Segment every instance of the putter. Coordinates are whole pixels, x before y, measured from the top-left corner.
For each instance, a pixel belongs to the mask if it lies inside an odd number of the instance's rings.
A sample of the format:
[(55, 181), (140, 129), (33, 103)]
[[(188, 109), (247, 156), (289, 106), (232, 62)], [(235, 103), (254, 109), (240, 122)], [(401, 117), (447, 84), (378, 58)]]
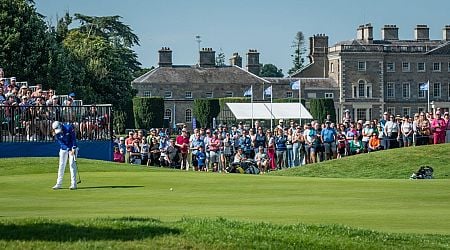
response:
[[(78, 165), (78, 163), (76, 167), (77, 169), (77, 175), (78, 177), (77, 184), (80, 184), (82, 182), (81, 179), (79, 172)], [(74, 151), (73, 158), (76, 163), (77, 161), (77, 155), (78, 151), (77, 149), (75, 153)]]

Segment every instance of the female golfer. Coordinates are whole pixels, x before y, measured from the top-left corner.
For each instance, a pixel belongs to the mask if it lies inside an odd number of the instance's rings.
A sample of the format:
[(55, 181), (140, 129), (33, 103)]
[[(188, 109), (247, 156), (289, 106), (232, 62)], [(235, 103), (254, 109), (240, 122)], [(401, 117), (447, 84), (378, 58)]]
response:
[(52, 127), (55, 135), (55, 139), (59, 142), (60, 146), (59, 157), (59, 167), (57, 180), (56, 185), (52, 187), (55, 190), (62, 188), (62, 183), (66, 165), (69, 158), (71, 180), (70, 190), (77, 190), (77, 185), (76, 176), (77, 172), (76, 161), (77, 146), (76, 141), (76, 135), (73, 126), (69, 124), (63, 124), (58, 121), (52, 122)]

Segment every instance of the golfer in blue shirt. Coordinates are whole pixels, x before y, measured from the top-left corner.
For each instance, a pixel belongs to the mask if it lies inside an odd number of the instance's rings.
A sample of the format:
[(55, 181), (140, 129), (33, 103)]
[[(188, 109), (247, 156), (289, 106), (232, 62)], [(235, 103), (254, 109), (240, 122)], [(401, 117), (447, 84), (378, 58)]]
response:
[(70, 171), (71, 177), (71, 181), (70, 190), (74, 190), (77, 189), (77, 185), (76, 176), (77, 172), (76, 161), (77, 148), (76, 139), (76, 135), (73, 126), (69, 124), (63, 124), (58, 121), (54, 121), (52, 126), (55, 136), (56, 141), (60, 144), (59, 159), (59, 167), (57, 180), (56, 185), (52, 187), (55, 190), (62, 188), (62, 183), (66, 165), (69, 158)]

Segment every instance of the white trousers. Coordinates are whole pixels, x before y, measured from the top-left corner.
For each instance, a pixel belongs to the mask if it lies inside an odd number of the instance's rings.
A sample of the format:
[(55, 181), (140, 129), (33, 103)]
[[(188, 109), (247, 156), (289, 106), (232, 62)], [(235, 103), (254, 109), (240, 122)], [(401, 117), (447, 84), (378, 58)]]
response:
[(60, 186), (62, 185), (65, 169), (67, 162), (68, 158), (69, 160), (71, 179), (71, 185), (72, 187), (76, 187), (76, 183), (77, 183), (76, 179), (77, 169), (75, 159), (73, 155), (74, 154), (69, 154), (69, 151), (60, 149), (59, 156), (59, 168), (58, 172), (57, 183), (56, 184)]

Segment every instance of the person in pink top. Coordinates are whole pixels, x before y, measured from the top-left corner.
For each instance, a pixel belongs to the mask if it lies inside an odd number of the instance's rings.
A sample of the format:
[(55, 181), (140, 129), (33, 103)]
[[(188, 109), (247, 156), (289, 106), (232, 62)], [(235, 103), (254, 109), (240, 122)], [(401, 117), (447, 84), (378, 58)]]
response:
[(446, 143), (445, 142), (446, 124), (445, 120), (441, 117), (441, 115), (440, 111), (436, 111), (436, 116), (432, 119), (431, 126), (433, 134), (433, 140), (434, 144)]

